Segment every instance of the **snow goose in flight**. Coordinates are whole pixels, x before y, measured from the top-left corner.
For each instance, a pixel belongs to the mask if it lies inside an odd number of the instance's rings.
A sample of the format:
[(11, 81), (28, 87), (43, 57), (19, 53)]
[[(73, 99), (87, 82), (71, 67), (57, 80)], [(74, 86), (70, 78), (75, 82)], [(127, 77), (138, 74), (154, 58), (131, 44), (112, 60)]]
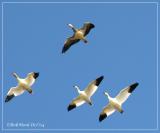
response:
[(87, 22), (85, 23), (84, 23), (83, 27), (79, 29), (76, 29), (72, 24), (68, 24), (68, 26), (72, 29), (74, 33), (72, 37), (67, 38), (67, 39), (64, 44), (64, 46), (62, 50), (62, 53), (64, 53), (74, 44), (80, 41), (81, 40), (83, 40), (85, 44), (86, 43), (88, 42), (85, 37), (90, 31), (91, 29), (95, 27), (94, 24), (90, 23), (91, 22)]
[(25, 79), (19, 78), (19, 76), (15, 73), (13, 73), (13, 76), (17, 79), (18, 83), (19, 84), (15, 87), (10, 88), (10, 90), (9, 90), (5, 99), (5, 102), (8, 102), (9, 101), (16, 96), (18, 96), (24, 93), (25, 91), (25, 90), (29, 92), (31, 95), (32, 91), (31, 86), (33, 85), (36, 79), (39, 75), (40, 74), (36, 72), (32, 72), (30, 73), (29, 73)]
[(108, 97), (109, 101), (109, 103), (103, 110), (100, 114), (99, 119), (100, 122), (113, 113), (117, 110), (118, 112), (123, 113), (122, 105), (128, 98), (138, 85), (138, 83), (135, 83), (121, 90), (118, 95), (114, 98), (110, 97), (108, 93), (107, 92), (103, 93)]
[(85, 103), (85, 102), (89, 104), (90, 105), (92, 105), (91, 98), (91, 96), (95, 93), (98, 88), (99, 84), (100, 84), (104, 77), (102, 76), (98, 78), (90, 83), (84, 91), (80, 91), (79, 87), (77, 86), (73, 86), (76, 88), (79, 95), (79, 96), (74, 99), (69, 105), (68, 107), (68, 111), (69, 111)]

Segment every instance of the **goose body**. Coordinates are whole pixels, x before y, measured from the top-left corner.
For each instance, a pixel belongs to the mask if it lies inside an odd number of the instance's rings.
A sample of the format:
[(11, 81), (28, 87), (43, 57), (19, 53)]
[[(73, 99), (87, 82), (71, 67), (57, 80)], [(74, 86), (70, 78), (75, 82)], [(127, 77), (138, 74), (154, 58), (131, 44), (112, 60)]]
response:
[(91, 29), (95, 27), (94, 24), (90, 23), (91, 22), (86, 22), (82, 28), (78, 29), (74, 28), (75, 27), (71, 24), (68, 24), (68, 26), (72, 29), (74, 33), (72, 37), (67, 38), (67, 39), (64, 44), (64, 46), (62, 50), (62, 53), (64, 53), (73, 45), (81, 40), (83, 40), (85, 44), (86, 43), (88, 42), (85, 37), (90, 31)]
[(78, 86), (73, 86), (76, 88), (79, 95), (78, 97), (77, 97), (70, 103), (68, 107), (68, 111), (69, 111), (77, 107), (83, 105), (81, 104), (88, 103), (89, 105), (93, 105), (92, 104), (91, 98), (94, 93), (95, 93), (98, 88), (99, 84), (100, 84), (104, 77), (102, 76), (98, 78), (90, 83), (86, 88), (86, 89), (83, 90), (85, 91), (80, 91), (80, 90)]
[(121, 112), (119, 113), (123, 113), (122, 105), (128, 98), (138, 85), (138, 83), (135, 83), (121, 90), (118, 95), (114, 98), (110, 97), (108, 93), (107, 92), (103, 93), (108, 97), (109, 101), (108, 105), (105, 107), (104, 108), (102, 112), (100, 113), (99, 120), (100, 122), (106, 118), (107, 117), (114, 113), (116, 111)]
[(39, 73), (34, 72), (30, 72), (32, 73), (29, 73), (25, 79), (19, 78), (19, 76), (15, 73), (13, 73), (13, 76), (17, 79), (18, 85), (15, 87), (10, 88), (10, 90), (9, 90), (5, 99), (5, 102), (9, 102), (10, 100), (16, 96), (18, 96), (22, 94), (26, 91), (29, 91), (27, 92), (32, 93), (32, 91), (31, 86), (32, 86), (39, 75)]
[(78, 30), (75, 32), (74, 39), (84, 40), (85, 38), (83, 32), (80, 30)]

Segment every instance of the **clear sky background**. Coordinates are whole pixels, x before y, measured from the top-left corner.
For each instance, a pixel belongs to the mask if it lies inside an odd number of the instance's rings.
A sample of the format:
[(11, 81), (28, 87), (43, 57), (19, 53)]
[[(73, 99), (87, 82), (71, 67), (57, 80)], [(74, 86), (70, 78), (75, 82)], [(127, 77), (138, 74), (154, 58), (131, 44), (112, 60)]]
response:
[[(17, 85), (16, 79), (12, 76), (12, 72), (16, 72), (21, 77), (25, 77), (28, 73), (33, 71), (40, 72), (40, 76), (32, 87), (33, 89), (33, 96), (27, 93), (15, 98), (10, 103), (4, 103), (4, 128), (10, 128), (6, 126), (8, 122), (22, 122), (26, 123), (30, 122), (41, 123), (45, 124), (45, 128), (60, 129), (150, 129), (156, 128), (157, 116), (157, 108), (156, 104), (157, 99), (156, 82), (156, 4), (4, 4), (4, 84), (3, 91), (4, 95), (3, 102), (6, 94), (10, 88)], [(100, 123), (98, 122), (99, 115), (103, 108), (108, 103), (108, 99), (104, 96), (103, 92), (106, 91), (113, 97), (123, 88), (135, 82), (139, 82), (139, 85), (133, 94), (123, 106), (124, 112), (122, 115), (117, 112)], [(85, 104), (69, 112), (67, 110), (68, 104), (78, 95), (72, 85), (79, 85), (82, 90), (93, 80), (104, 74), (104, 79), (97, 91), (92, 98), (93, 106)], [(89, 21), (96, 25), (87, 37), (88, 41), (87, 45), (81, 42), (71, 47), (65, 54), (61, 54), (65, 39), (73, 34), (72, 30), (67, 25), (69, 22), (79, 29), (85, 21)]]

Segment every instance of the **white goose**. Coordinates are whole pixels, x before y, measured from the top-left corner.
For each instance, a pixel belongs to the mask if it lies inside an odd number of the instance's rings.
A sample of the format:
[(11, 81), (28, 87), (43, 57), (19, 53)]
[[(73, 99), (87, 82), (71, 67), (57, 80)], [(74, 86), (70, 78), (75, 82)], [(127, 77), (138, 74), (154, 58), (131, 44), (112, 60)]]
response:
[(123, 113), (122, 105), (128, 98), (138, 85), (138, 83), (135, 83), (121, 90), (118, 95), (114, 98), (110, 97), (108, 93), (107, 92), (103, 93), (108, 97), (109, 101), (109, 103), (103, 110), (100, 114), (99, 119), (100, 122), (110, 115), (114, 113), (116, 110), (121, 113)]
[(72, 101), (69, 105), (68, 107), (68, 111), (69, 111), (85, 103), (85, 102), (89, 104), (90, 105), (92, 105), (91, 98), (91, 97), (96, 91), (99, 85), (103, 79), (104, 77), (102, 76), (98, 78), (90, 83), (84, 91), (80, 91), (79, 87), (77, 86), (73, 86), (76, 88), (79, 95), (79, 96)]
[(78, 29), (74, 28), (75, 27), (71, 24), (68, 24), (69, 27), (73, 30), (74, 34), (72, 37), (67, 38), (67, 39), (64, 44), (64, 46), (62, 50), (62, 53), (64, 53), (74, 44), (80, 41), (81, 40), (83, 40), (85, 44), (86, 43), (88, 42), (85, 37), (90, 31), (91, 29), (95, 27), (94, 24), (90, 23), (91, 22), (86, 22), (82, 28)]
[(31, 86), (33, 85), (36, 79), (39, 75), (39, 73), (34, 72), (30, 72), (32, 73), (29, 73), (25, 79), (19, 78), (19, 76), (15, 73), (13, 73), (13, 76), (17, 79), (18, 83), (19, 84), (15, 87), (10, 88), (10, 90), (9, 90), (5, 99), (5, 102), (8, 102), (9, 101), (16, 96), (18, 96), (22, 94), (26, 91), (28, 91), (31, 95), (32, 91)]

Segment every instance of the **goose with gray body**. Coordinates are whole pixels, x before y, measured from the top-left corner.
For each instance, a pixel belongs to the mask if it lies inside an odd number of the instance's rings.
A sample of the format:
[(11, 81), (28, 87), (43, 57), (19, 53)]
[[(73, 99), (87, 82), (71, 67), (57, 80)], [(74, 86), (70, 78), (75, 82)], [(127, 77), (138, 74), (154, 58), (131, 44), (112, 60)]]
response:
[(74, 33), (72, 37), (67, 38), (67, 39), (64, 44), (64, 46), (62, 50), (62, 53), (65, 53), (71, 46), (75, 44), (81, 40), (85, 42), (83, 43), (87, 43), (89, 41), (86, 40), (86, 36), (90, 31), (91, 29), (95, 27), (94, 24), (90, 23), (91, 22), (86, 22), (82, 28), (78, 29), (75, 28), (72, 24), (68, 24), (68, 26), (72, 29)]

